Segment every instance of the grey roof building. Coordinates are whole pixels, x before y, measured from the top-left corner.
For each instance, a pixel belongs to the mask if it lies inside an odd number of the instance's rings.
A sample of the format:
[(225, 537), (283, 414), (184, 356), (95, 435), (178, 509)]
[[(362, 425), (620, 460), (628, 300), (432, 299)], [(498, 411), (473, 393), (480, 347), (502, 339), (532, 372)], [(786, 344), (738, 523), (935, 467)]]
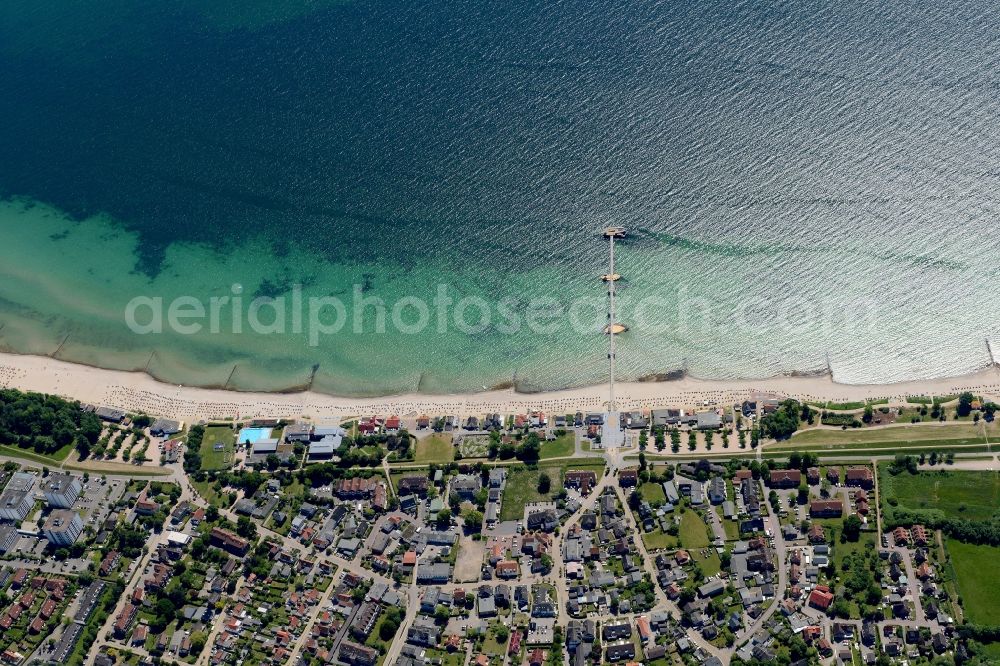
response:
[(158, 419), (150, 425), (150, 432), (153, 436), (162, 437), (169, 436), (181, 432), (182, 428), (182, 424), (177, 421), (166, 419)]
[(718, 579), (714, 579), (698, 587), (698, 595), (704, 598), (715, 596), (721, 593), (725, 590), (726, 585), (724, 581)]
[(18, 522), (23, 521), (34, 505), (34, 500), (32, 490), (37, 479), (34, 475), (21, 472), (15, 472), (0, 497), (0, 519)]
[(720, 477), (716, 476), (711, 479), (708, 488), (708, 492), (709, 500), (713, 505), (717, 505), (721, 504), (727, 500), (727, 490), (725, 481)]
[(451, 575), (451, 566), (446, 563), (437, 563), (428, 565), (420, 565), (417, 570), (417, 584), (442, 584), (447, 583)]
[(705, 412), (697, 413), (697, 428), (702, 430), (711, 429), (718, 429), (722, 426), (721, 418), (717, 412), (713, 411), (709, 411)]
[(72, 507), (82, 490), (82, 484), (79, 478), (69, 474), (57, 473), (51, 473), (48, 477), (44, 478), (40, 485), (40, 489), (45, 496), (47, 503), (50, 507), (68, 509)]
[(19, 534), (15, 525), (8, 523), (0, 524), (0, 554), (6, 554), (15, 546), (19, 538)]

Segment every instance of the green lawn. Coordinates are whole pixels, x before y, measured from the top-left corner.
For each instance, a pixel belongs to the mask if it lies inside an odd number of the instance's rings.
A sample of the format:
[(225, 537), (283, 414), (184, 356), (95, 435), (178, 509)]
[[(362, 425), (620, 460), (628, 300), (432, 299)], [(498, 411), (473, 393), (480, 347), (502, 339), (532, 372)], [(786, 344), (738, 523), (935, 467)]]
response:
[(912, 404), (927, 406), (931, 406), (936, 402), (941, 405), (947, 405), (958, 400), (959, 396), (957, 395), (935, 396), (933, 397), (921, 395), (922, 396), (910, 396), (906, 397), (906, 402)]
[(441, 666), (462, 666), (464, 662), (465, 652), (456, 652), (452, 653), (442, 650), (427, 650), (425, 655), (429, 658), (434, 659), (440, 659)]
[(977, 656), (987, 659), (984, 663), (1000, 663), (1000, 642), (995, 642), (993, 643), (987, 643), (982, 645), (982, 649), (977, 654)]
[(877, 548), (877, 537), (874, 532), (862, 532), (857, 542), (840, 542), (839, 536), (842, 532), (843, 520), (837, 520), (838, 525), (836, 529), (837, 541), (831, 547), (833, 561), (838, 572), (842, 570), (842, 565), (847, 556), (853, 553), (864, 553)]
[(1000, 598), (996, 594), (991, 582), (993, 573), (1000, 558), (1000, 548), (992, 546), (968, 544), (948, 538), (945, 544), (951, 557), (951, 565), (954, 571), (959, 593), (962, 599), (964, 612), (968, 620), (975, 623), (987, 625), (1000, 625)]
[(418, 439), (415, 448), (415, 463), (447, 463), (453, 461), (454, 457), (454, 448), (450, 436), (435, 433), (426, 437)]
[(287, 486), (283, 488), (282, 492), (285, 497), (297, 497), (304, 498), (306, 494), (306, 488), (298, 478), (294, 478), (292, 482)]
[(823, 410), (853, 411), (863, 409), (865, 406), (865, 402), (844, 402), (840, 403), (832, 402), (826, 402), (824, 403), (809, 403), (814, 407)]
[(697, 563), (703, 574), (707, 577), (713, 576), (717, 574), (721, 571), (721, 561), (717, 552), (711, 548), (707, 557), (702, 559), (700, 552), (691, 553), (693, 561)]
[[(482, 650), (484, 654), (502, 656), (506, 650), (506, 639), (503, 644), (497, 640), (495, 628), (499, 623), (491, 624), (483, 643)], [(507, 639), (509, 641), (509, 631)]]
[[(227, 469), (232, 464), (235, 447), (235, 434), (231, 427), (224, 426), (207, 426), (205, 431), (200, 450), (202, 461), (201, 470), (212, 470)], [(222, 444), (221, 450), (216, 450), (216, 445)]]
[[(562, 462), (540, 463), (535, 470), (518, 465), (510, 470), (503, 496), (500, 520), (515, 520), (523, 517), (525, 505), (533, 502), (546, 501), (563, 488), (563, 477), (567, 469), (580, 470), (594, 470), (599, 481), (603, 474), (604, 460), (597, 462), (583, 460), (571, 462)], [(539, 493), (537, 489), (539, 477), (543, 472), (548, 474), (550, 481), (550, 492), (545, 494)]]
[(541, 443), (540, 458), (543, 460), (553, 458), (568, 457), (573, 456), (575, 449), (575, 435), (572, 433), (566, 433), (551, 441), (544, 441)]
[[(934, 512), (944, 517), (963, 518), (974, 520), (988, 520), (997, 512), (1000, 505), (1000, 474), (984, 471), (963, 471), (945, 468), (939, 471), (925, 471), (914, 475), (904, 472), (895, 476), (888, 473), (888, 465), (882, 463), (879, 467), (880, 490), (885, 510), (890, 514), (896, 507), (900, 510)], [(891, 500), (898, 502), (898, 507), (891, 506)]]
[(546, 494), (539, 493), (537, 489), (539, 477), (543, 473), (541, 469), (534, 470), (525, 469), (509, 473), (503, 496), (500, 520), (517, 520), (523, 517), (525, 504), (547, 500), (561, 488), (561, 476), (556, 472), (550, 469), (545, 470), (551, 480), (550, 493)]
[[(873, 446), (882, 444), (890, 448), (901, 443), (916, 442), (924, 443), (941, 441), (950, 444), (973, 444), (984, 443), (983, 434), (984, 423), (977, 424), (965, 423), (947, 423), (943, 425), (927, 423), (894, 426), (859, 428), (843, 430), (831, 429), (812, 429), (799, 432), (790, 439), (768, 447), (772, 449), (779, 447), (793, 449), (803, 444), (814, 445), (841, 445), (855, 443)], [(1000, 427), (995, 423), (990, 425), (986, 432), (992, 437), (1000, 433)]]
[(220, 508), (227, 508), (229, 504), (229, 500), (228, 495), (216, 493), (212, 482), (208, 481), (199, 481), (191, 480), (191, 483), (200, 496), (210, 503), (215, 505)]
[(681, 515), (681, 523), (679, 529), (679, 534), (681, 546), (686, 549), (694, 549), (706, 547), (710, 545), (710, 540), (708, 534), (708, 529), (705, 523), (695, 511), (688, 509)]
[(642, 499), (651, 503), (656, 501), (665, 502), (666, 499), (662, 485), (658, 483), (644, 483), (638, 488)]
[(69, 454), (73, 449), (72, 445), (67, 445), (48, 455), (44, 454), (39, 454), (31, 449), (23, 449), (16, 446), (4, 445), (0, 445), (0, 454), (29, 460), (47, 465), (57, 465), (66, 459)]
[(650, 551), (660, 549), (672, 549), (677, 548), (678, 543), (677, 538), (658, 530), (650, 533), (643, 533), (642, 538), (645, 545), (646, 549)]

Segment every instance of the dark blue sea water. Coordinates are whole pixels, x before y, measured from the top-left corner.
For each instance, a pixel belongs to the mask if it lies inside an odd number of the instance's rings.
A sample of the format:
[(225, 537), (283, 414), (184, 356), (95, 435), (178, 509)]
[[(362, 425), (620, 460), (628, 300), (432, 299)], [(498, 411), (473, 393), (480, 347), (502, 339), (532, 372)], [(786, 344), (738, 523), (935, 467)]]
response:
[[(549, 388), (598, 381), (605, 371), (605, 339), (599, 334), (607, 246), (595, 233), (606, 224), (625, 224), (632, 233), (619, 252), (622, 318), (634, 326), (619, 342), (621, 375), (634, 377), (680, 369), (705, 377), (751, 377), (830, 368), (842, 382), (868, 382), (963, 373), (987, 363), (986, 339), (1000, 332), (988, 295), (1000, 272), (1000, 125), (1000, 31), (989, 3), (715, 2), (307, 2), (135, 3), (105, 0), (42, 4), (11, 0), (0, 6), (0, 196), (0, 342), (5, 348), (113, 367), (143, 369), (168, 381), (274, 389), (304, 386), (340, 393), (476, 389), (510, 380), (525, 388)], [(502, 330), (495, 320), (482, 331), (340, 332), (311, 347), (305, 333), (134, 334), (122, 316), (133, 297), (230, 296), (236, 282), (245, 296), (282, 297), (299, 283), (308, 295), (349, 298), (354, 286), (391, 304), (408, 295), (428, 301), (442, 283), (458, 298), (587, 300), (588, 325), (543, 332)]]

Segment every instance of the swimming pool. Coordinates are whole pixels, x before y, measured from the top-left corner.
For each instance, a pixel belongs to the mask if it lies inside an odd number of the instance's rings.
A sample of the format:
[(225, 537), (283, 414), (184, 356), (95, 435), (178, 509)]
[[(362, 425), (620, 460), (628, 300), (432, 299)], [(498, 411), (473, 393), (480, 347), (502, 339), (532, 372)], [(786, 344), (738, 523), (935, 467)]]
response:
[(259, 440), (269, 438), (271, 434), (271, 428), (242, 428), (238, 435), (237, 444), (244, 444), (248, 442), (252, 444), (257, 442)]

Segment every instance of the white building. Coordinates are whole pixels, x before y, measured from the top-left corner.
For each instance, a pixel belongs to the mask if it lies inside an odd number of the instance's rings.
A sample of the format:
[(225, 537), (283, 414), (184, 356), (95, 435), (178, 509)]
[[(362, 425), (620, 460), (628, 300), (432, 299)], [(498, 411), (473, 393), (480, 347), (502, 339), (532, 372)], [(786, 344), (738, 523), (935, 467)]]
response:
[(49, 507), (67, 509), (72, 507), (82, 490), (82, 484), (80, 479), (72, 475), (59, 473), (52, 473), (42, 481), (41, 488)]
[(55, 509), (50, 515), (42, 527), (42, 534), (52, 545), (61, 546), (69, 546), (76, 542), (83, 530), (84, 525), (82, 520), (76, 512), (64, 509)]
[(188, 534), (176, 531), (168, 531), (168, 544), (180, 546), (187, 546), (193, 538)]
[(12, 477), (0, 497), (0, 519), (18, 522), (23, 521), (34, 506), (34, 497), (32, 491), (36, 479), (34, 475), (21, 472), (16, 472)]

